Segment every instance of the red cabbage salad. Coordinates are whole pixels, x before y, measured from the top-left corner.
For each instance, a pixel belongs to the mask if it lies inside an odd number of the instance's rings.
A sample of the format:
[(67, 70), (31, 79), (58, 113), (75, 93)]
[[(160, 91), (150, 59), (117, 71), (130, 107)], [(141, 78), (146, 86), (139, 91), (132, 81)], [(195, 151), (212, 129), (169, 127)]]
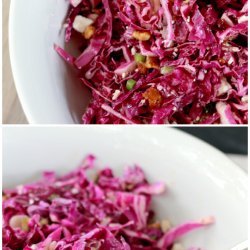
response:
[[(93, 169), (95, 157), (89, 154), (78, 169), (58, 178), (54, 172), (45, 172), (42, 179), (34, 183), (19, 186), (10, 190), (3, 190), (3, 228), (2, 241), (4, 250), (22, 249), (27, 250), (106, 250), (110, 249), (117, 250), (175, 250), (185, 249), (177, 241), (185, 234), (195, 229), (206, 227), (213, 222), (213, 218), (209, 217), (198, 221), (192, 221), (176, 226), (171, 226), (169, 220), (156, 221), (155, 214), (151, 207), (151, 202), (154, 196), (161, 195), (165, 190), (165, 185), (161, 182), (150, 184), (147, 180), (141, 168), (137, 166), (127, 168), (121, 177), (114, 176), (112, 170), (108, 167), (98, 171), (95, 177), (88, 178), (86, 173)], [(193, 247), (189, 250), (198, 250), (202, 248)]]
[(74, 37), (81, 41), (76, 47), (77, 55), (71, 55), (64, 49), (55, 44), (55, 49), (64, 60), (76, 69), (77, 74), (81, 80), (92, 92), (91, 100), (83, 115), (82, 120), (84, 124), (92, 123), (103, 124), (229, 124), (246, 124), (248, 112), (248, 90), (247, 75), (248, 55), (247, 42), (248, 16), (247, 0), (146, 0), (69, 0), (70, 6), (65, 25), (65, 42), (73, 44)]

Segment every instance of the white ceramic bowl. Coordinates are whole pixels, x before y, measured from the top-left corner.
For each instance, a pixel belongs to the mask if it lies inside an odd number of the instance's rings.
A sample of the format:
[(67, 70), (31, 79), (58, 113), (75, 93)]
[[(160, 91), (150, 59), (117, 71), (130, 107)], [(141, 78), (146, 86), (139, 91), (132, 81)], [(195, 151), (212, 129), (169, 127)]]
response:
[(68, 7), (68, 0), (44, 0), (40, 1), (28, 0), (11, 0), (9, 32), (10, 53), (12, 69), (17, 91), (24, 111), (30, 123), (44, 124), (48, 123), (57, 124), (81, 123), (81, 117), (90, 99), (90, 92), (80, 83), (72, 69), (61, 60), (53, 48), (54, 43), (64, 47), (64, 33), (61, 26), (64, 22)]
[(33, 127), (29, 128), (13, 127), (3, 127), (3, 183), (5, 188), (36, 179), (41, 172), (46, 169), (52, 169), (58, 172), (66, 172), (76, 167), (87, 153), (94, 153), (98, 158), (97, 166), (109, 165), (119, 174), (124, 166), (136, 163), (140, 164), (151, 181), (163, 180), (168, 188), (167, 194), (153, 200), (160, 218), (168, 218), (175, 224), (191, 220), (199, 219), (205, 216), (214, 215), (217, 222), (209, 228), (198, 230), (187, 235), (183, 239), (185, 246), (199, 246), (209, 250), (226, 250), (247, 238), (247, 176), (223, 154), (214, 148), (193, 137), (174, 129), (148, 126), (140, 127), (135, 126), (123, 127), (92, 126), (78, 127), (53, 127), (47, 128)]

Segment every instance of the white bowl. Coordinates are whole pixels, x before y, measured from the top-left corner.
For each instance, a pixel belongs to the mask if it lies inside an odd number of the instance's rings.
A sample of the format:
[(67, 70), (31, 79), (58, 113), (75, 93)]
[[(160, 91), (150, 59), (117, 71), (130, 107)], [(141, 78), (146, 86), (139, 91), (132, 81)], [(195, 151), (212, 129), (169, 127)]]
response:
[(197, 219), (211, 215), (216, 218), (216, 223), (208, 228), (195, 231), (185, 236), (182, 240), (186, 246), (199, 246), (209, 250), (226, 250), (247, 238), (247, 176), (221, 152), (199, 140), (182, 132), (169, 128), (144, 126), (140, 127), (136, 126), (122, 127), (93, 126), (79, 127), (49, 127), (45, 128), (35, 127), (7, 127), (3, 128), (3, 183), (5, 188), (36, 179), (41, 172), (46, 169), (52, 169), (58, 172), (66, 172), (76, 167), (87, 153), (94, 153), (98, 158), (97, 166), (110, 165), (119, 175), (124, 166), (136, 163), (140, 164), (151, 181), (163, 180), (169, 189), (166, 195), (156, 198), (154, 204), (160, 218), (168, 218), (175, 224)]
[(23, 108), (29, 122), (41, 124), (49, 123), (56, 124), (62, 124), (81, 123), (81, 117), (90, 99), (90, 92), (82, 86), (74, 71), (67, 65), (60, 58), (53, 48), (54, 43), (64, 47), (64, 33), (61, 28), (64, 22), (68, 8), (68, 1), (64, 0), (44, 0), (40, 1), (28, 0), (11, 0), (9, 33), (10, 53), (12, 69), (17, 91)]

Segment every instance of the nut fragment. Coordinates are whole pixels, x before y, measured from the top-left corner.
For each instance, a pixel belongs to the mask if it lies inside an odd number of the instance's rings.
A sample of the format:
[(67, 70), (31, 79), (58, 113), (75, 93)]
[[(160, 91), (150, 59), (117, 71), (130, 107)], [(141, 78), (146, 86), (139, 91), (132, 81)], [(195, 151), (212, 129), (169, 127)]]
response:
[(226, 62), (224, 58), (219, 58), (219, 60), (218, 60), (220, 64), (224, 65), (225, 63), (226, 65)]
[(29, 220), (30, 218), (26, 215), (16, 215), (12, 216), (9, 222), (10, 227), (12, 227), (14, 229), (21, 229), (23, 231), (28, 231), (29, 227), (28, 226)]
[(165, 66), (163, 67), (162, 67), (160, 71), (162, 75), (169, 74), (171, 74), (173, 72), (174, 68), (173, 66)]
[(161, 223), (161, 229), (164, 233), (168, 231), (171, 227), (171, 224), (169, 220), (162, 220)]
[(147, 73), (147, 69), (144, 63), (137, 63), (137, 65), (138, 69), (141, 74), (146, 74)]
[(81, 33), (83, 33), (88, 26), (92, 24), (93, 24), (93, 20), (90, 19), (80, 15), (77, 15), (74, 20), (73, 25), (72, 25), (74, 29), (75, 30)]
[(147, 56), (145, 64), (146, 68), (151, 69), (149, 68), (159, 69), (159, 61), (158, 57), (153, 57)]
[(96, 30), (94, 26), (90, 25), (85, 29), (85, 30), (83, 34), (83, 35), (85, 39), (89, 39), (94, 35), (95, 31)]
[(59, 195), (55, 194), (51, 194), (49, 197), (49, 198), (51, 201), (54, 200), (54, 199), (59, 197)]
[(143, 93), (143, 97), (148, 101), (150, 108), (155, 108), (160, 107), (162, 101), (162, 97), (160, 93), (156, 88), (151, 87), (149, 88)]
[(134, 188), (134, 184), (126, 184), (125, 187), (126, 190), (132, 190)]
[(172, 250), (184, 250), (184, 247), (180, 244), (179, 243), (175, 243), (171, 249)]
[(160, 229), (161, 227), (160, 223), (157, 221), (148, 225), (149, 228), (153, 228)]
[(149, 32), (147, 31), (134, 31), (132, 35), (133, 37), (134, 38), (140, 41), (145, 41), (149, 40), (151, 36)]
[(55, 250), (57, 245), (57, 242), (55, 241), (53, 241), (47, 245), (45, 249), (48, 250)]
[(113, 220), (109, 217), (104, 217), (101, 222), (101, 225), (106, 226)]
[(40, 221), (40, 225), (43, 226), (44, 225), (48, 225), (49, 222), (47, 218), (42, 218)]
[(241, 100), (243, 103), (248, 103), (248, 95), (246, 95), (242, 97)]

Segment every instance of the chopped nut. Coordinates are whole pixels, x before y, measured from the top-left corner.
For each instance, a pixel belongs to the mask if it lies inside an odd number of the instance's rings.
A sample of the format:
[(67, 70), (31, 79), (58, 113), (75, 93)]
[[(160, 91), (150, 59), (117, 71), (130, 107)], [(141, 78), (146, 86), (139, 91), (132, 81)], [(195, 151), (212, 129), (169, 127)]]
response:
[(72, 194), (78, 194), (79, 192), (80, 191), (76, 188), (72, 188), (71, 191)]
[(48, 223), (48, 219), (44, 218), (43, 217), (40, 221), (40, 225), (42, 226), (43, 225), (47, 225)]
[(174, 68), (173, 66), (165, 66), (160, 69), (162, 70), (160, 70), (162, 75), (169, 74), (173, 72)]
[(160, 229), (161, 227), (160, 223), (158, 221), (156, 222), (152, 223), (148, 225), (149, 228), (153, 228)]
[(168, 231), (171, 227), (171, 224), (169, 220), (162, 220), (161, 223), (161, 229), (164, 233)]
[(184, 250), (184, 247), (180, 244), (179, 243), (175, 243), (171, 249), (172, 250)]
[(28, 226), (29, 220), (30, 218), (26, 215), (15, 215), (12, 217), (11, 218), (9, 222), (10, 227), (12, 227), (14, 229), (21, 229), (23, 231), (28, 231), (29, 227)]
[(219, 58), (219, 63), (223, 65), (224, 64), (226, 63), (225, 59), (223, 58)]
[(54, 199), (59, 197), (59, 195), (55, 194), (51, 194), (49, 197), (49, 198), (51, 201), (54, 200)]
[(132, 190), (134, 188), (134, 184), (126, 184), (125, 187), (126, 190)]
[(57, 242), (55, 241), (53, 241), (47, 245), (46, 250), (55, 250), (57, 245)]
[(98, 174), (94, 174), (92, 179), (94, 183), (97, 183), (99, 178), (99, 175)]
[(132, 35), (133, 37), (134, 38), (140, 41), (145, 41), (149, 40), (151, 36), (149, 32), (147, 31), (134, 31)]
[(138, 69), (141, 74), (146, 74), (147, 73), (147, 69), (144, 63), (138, 63), (137, 65)]
[(109, 224), (112, 220), (110, 217), (104, 217), (101, 222), (101, 225), (105, 226)]
[(88, 26), (92, 24), (93, 24), (93, 20), (90, 19), (80, 15), (77, 15), (74, 20), (73, 25), (72, 25), (74, 29), (75, 30), (81, 33), (83, 33)]
[(162, 101), (162, 97), (160, 93), (156, 88), (151, 87), (147, 89), (143, 94), (143, 96), (149, 103), (150, 108), (156, 108), (160, 106)]
[(248, 103), (248, 95), (246, 95), (242, 97), (241, 100), (242, 102), (247, 103)]
[(85, 30), (83, 34), (83, 35), (85, 39), (89, 39), (94, 35), (95, 31), (96, 30), (94, 26), (90, 25), (85, 29)]
[(226, 78), (224, 77), (222, 77), (221, 82), (221, 84), (217, 91), (217, 96), (219, 96), (227, 93), (232, 87), (228, 82)]
[(146, 68), (151, 69), (149, 68), (159, 69), (159, 61), (158, 57), (151, 57), (147, 56), (145, 64)]

